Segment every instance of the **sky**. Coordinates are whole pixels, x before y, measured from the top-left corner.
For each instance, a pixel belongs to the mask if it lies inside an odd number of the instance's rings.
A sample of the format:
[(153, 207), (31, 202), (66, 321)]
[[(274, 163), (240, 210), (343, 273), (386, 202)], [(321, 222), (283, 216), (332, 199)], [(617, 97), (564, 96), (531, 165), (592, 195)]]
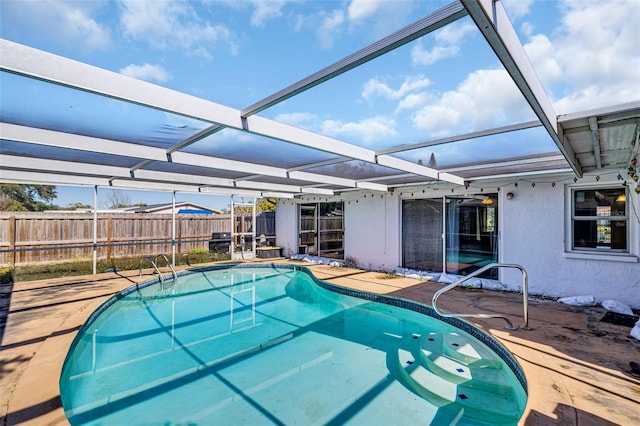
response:
[[(200, 1), (62, 0), (0, 0), (0, 34), (3, 38), (233, 107), (242, 109), (319, 70), (450, 3), (446, 1), (426, 0), (204, 0)], [(472, 22), (467, 17), (260, 113), (264, 116), (374, 150), (530, 120), (535, 117)], [(640, 0), (501, 0), (557, 114), (564, 114), (640, 100)], [(489, 151), (506, 151), (516, 146), (521, 154), (536, 154), (555, 151), (555, 145), (536, 130), (488, 141), (481, 146), (461, 143), (408, 153), (405, 158), (414, 161), (435, 153), (439, 165), (483, 159)], [(213, 146), (228, 146), (229, 155), (282, 155), (277, 149), (256, 150), (251, 135), (223, 131), (198, 146), (189, 147), (195, 152), (205, 152)], [(58, 187), (56, 205), (93, 204), (93, 188)], [(140, 191), (122, 191), (135, 203), (157, 204), (171, 201), (171, 194)], [(177, 201), (193, 201), (218, 209), (229, 205), (228, 197), (199, 197), (178, 193)], [(99, 206), (106, 207), (109, 189), (99, 189)], [(121, 125), (131, 127), (137, 117), (133, 115)], [(25, 96), (24, 108), (34, 108)], [(8, 77), (3, 90), (10, 91)]]

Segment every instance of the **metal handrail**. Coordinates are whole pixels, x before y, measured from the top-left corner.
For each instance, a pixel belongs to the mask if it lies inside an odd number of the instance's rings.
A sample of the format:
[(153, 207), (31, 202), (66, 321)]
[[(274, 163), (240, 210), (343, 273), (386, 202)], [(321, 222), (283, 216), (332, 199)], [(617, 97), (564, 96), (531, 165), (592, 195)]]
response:
[(149, 260), (159, 277), (162, 284), (164, 282), (164, 278), (157, 265), (153, 258), (150, 256), (143, 256), (140, 258), (139, 265), (139, 276), (142, 276), (142, 261), (146, 259)]
[(458, 281), (448, 285), (434, 293), (432, 300), (432, 307), (440, 316), (447, 317), (465, 317), (488, 318), (503, 318), (508, 324), (507, 329), (516, 331), (519, 327), (514, 327), (511, 321), (506, 316), (498, 314), (482, 314), (460, 313), (446, 313), (439, 310), (437, 306), (437, 299), (444, 293), (454, 288), (484, 272), (495, 267), (500, 268), (515, 268), (521, 271), (523, 278), (522, 284), (523, 300), (523, 310), (524, 324), (519, 328), (529, 329), (528, 322), (528, 276), (526, 270), (522, 266), (515, 264), (506, 264), (492, 263), (475, 271), (471, 274)]
[(141, 256), (139, 263), (139, 276), (142, 276), (142, 263), (145, 259), (149, 260), (159, 277), (161, 284), (164, 284), (164, 278), (162, 274), (157, 265), (158, 258), (161, 258), (165, 260), (166, 264), (171, 270), (174, 281), (174, 283), (177, 282), (177, 274), (175, 270), (169, 261), (165, 254), (158, 254), (155, 258), (148, 256)]
[(165, 260), (166, 264), (170, 269), (172, 273), (173, 279), (174, 277), (174, 282), (177, 281), (177, 274), (171, 263), (169, 261), (167, 257), (164, 253), (160, 253), (162, 254), (158, 254), (155, 259), (157, 261), (158, 258), (162, 258)]

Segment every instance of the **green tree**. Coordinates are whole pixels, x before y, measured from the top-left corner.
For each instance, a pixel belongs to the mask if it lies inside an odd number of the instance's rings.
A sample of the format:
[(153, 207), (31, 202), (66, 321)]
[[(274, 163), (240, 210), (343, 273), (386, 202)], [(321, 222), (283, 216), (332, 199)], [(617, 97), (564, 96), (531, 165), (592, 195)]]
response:
[[(256, 200), (256, 215), (264, 212), (272, 212), (276, 210), (276, 199), (261, 198)], [(235, 212), (237, 214), (251, 214), (251, 208), (247, 207), (236, 207)], [(221, 210), (222, 213), (230, 213), (229, 205), (227, 208)]]
[(51, 185), (40, 185), (10, 184), (4, 183), (0, 185), (0, 210), (7, 211), (41, 211), (58, 208), (50, 202), (57, 197), (56, 187)]
[(264, 212), (272, 212), (276, 210), (276, 200), (266, 198), (262, 198), (256, 201), (256, 211), (257, 213)]

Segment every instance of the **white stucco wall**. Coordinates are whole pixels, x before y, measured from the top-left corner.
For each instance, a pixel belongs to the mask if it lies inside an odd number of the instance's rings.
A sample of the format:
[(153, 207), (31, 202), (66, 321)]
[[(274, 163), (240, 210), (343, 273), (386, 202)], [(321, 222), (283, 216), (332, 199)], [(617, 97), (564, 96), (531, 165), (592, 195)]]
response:
[(291, 200), (284, 199), (278, 201), (276, 209), (276, 246), (283, 247), (283, 254), (286, 258), (297, 253), (298, 241), (298, 233), (297, 204)]
[[(634, 208), (630, 208), (629, 231), (631, 250), (630, 255), (588, 255), (572, 254), (565, 251), (565, 239), (569, 238), (568, 230), (570, 223), (567, 219), (569, 208), (570, 188), (585, 185), (592, 187), (599, 185), (620, 184), (614, 179), (604, 177), (597, 183), (592, 175), (578, 181), (557, 185), (554, 189), (549, 183), (543, 187), (539, 184), (534, 187), (527, 183), (509, 191), (515, 193), (512, 200), (504, 199), (501, 214), (502, 244), (501, 261), (522, 264), (529, 274), (529, 289), (531, 293), (557, 297), (592, 294), (598, 301), (613, 299), (626, 303), (635, 308), (640, 308), (640, 268), (638, 243), (640, 230), (637, 217), (634, 213)], [(503, 282), (518, 283), (520, 278), (511, 272), (503, 274)], [(638, 213), (638, 195), (631, 189), (628, 199)]]
[[(552, 187), (553, 178), (538, 178), (535, 186), (522, 180), (516, 188), (512, 182), (493, 182), (485, 184), (486, 192), (495, 192), (500, 186), (498, 212), (500, 235), (499, 258), (501, 263), (514, 263), (522, 265), (529, 273), (529, 293), (557, 297), (592, 294), (598, 301), (614, 299), (640, 310), (640, 233), (638, 195), (631, 188), (627, 202), (632, 203), (629, 220), (630, 254), (619, 256), (571, 254), (565, 251), (565, 241), (570, 223), (567, 219), (569, 188), (582, 185), (619, 185), (615, 174), (604, 175), (597, 183), (594, 176), (587, 176), (574, 183), (572, 176), (559, 177)], [(410, 191), (397, 191), (393, 193), (348, 192), (343, 195), (345, 211), (345, 257), (353, 258), (361, 268), (393, 270), (401, 265), (401, 199), (410, 197)], [(277, 214), (277, 244), (286, 248), (297, 249), (297, 208), (290, 200), (279, 203)], [(499, 279), (513, 289), (521, 289), (522, 276), (517, 270), (502, 269)], [(474, 193), (457, 187), (452, 194)], [(421, 188), (416, 188), (414, 198), (422, 197)], [(514, 194), (513, 199), (507, 200), (506, 194), (510, 192)], [(428, 189), (426, 194), (435, 192)]]
[(390, 271), (395, 270), (401, 261), (400, 220), (400, 204), (398, 195), (394, 193), (376, 194), (356, 192), (350, 194), (345, 199), (345, 256), (354, 259), (358, 266), (366, 269)]

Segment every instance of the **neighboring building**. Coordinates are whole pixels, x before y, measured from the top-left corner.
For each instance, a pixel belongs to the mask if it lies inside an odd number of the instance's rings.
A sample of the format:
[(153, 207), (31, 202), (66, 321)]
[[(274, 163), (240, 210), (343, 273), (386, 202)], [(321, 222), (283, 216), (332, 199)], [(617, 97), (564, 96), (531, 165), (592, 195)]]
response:
[[(214, 214), (220, 214), (221, 212), (204, 206), (189, 202), (181, 202), (175, 204), (175, 214), (203, 214), (207, 215)], [(168, 204), (158, 204), (132, 208), (127, 209), (128, 212), (139, 213), (162, 214), (172, 214), (173, 205), (170, 203)]]

